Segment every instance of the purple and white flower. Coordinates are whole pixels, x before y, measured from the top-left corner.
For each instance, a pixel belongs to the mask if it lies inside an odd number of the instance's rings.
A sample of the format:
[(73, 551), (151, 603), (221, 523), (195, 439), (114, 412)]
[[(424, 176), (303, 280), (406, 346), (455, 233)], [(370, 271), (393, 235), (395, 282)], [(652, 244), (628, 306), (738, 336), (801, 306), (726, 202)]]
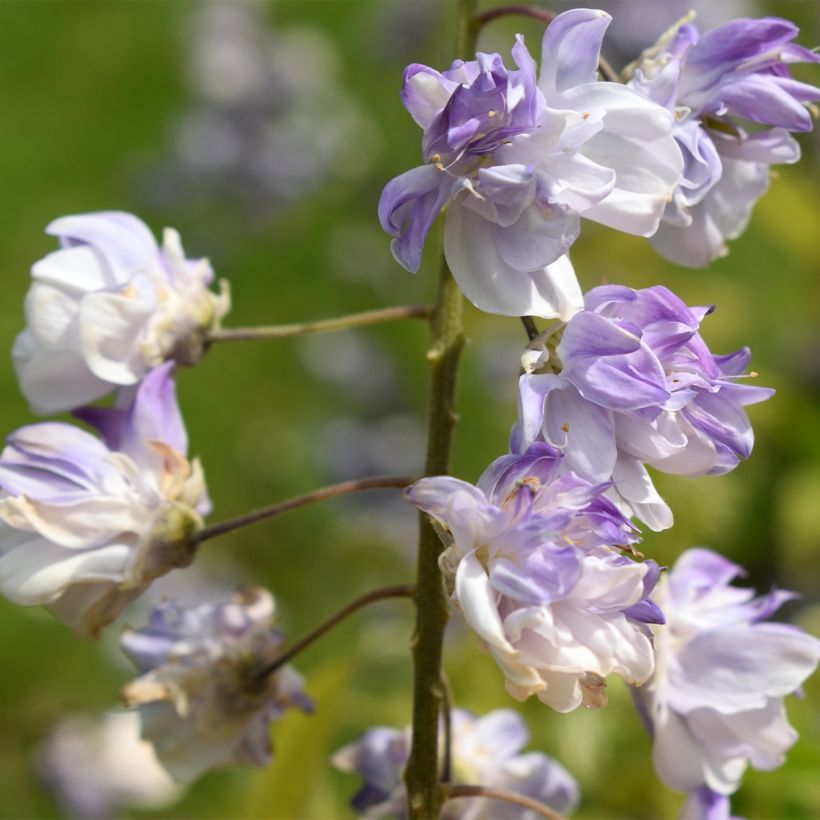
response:
[[(536, 799), (566, 816), (575, 810), (580, 799), (577, 783), (560, 763), (539, 752), (521, 753), (530, 736), (521, 717), (512, 710), (500, 709), (478, 718), (466, 710), (452, 709), (451, 783), (488, 786), (505, 789)], [(377, 726), (367, 731), (358, 740), (335, 753), (332, 760), (334, 766), (344, 772), (361, 776), (364, 784), (351, 801), (352, 807), (364, 817), (406, 818), (406, 791), (402, 774), (410, 754), (410, 731)], [(521, 807), (484, 798), (460, 798), (446, 802), (441, 816), (447, 820), (528, 820), (535, 814)]]
[(283, 637), (272, 628), (274, 617), (274, 598), (262, 588), (248, 588), (237, 593), (231, 601), (182, 608), (166, 601), (155, 608), (147, 626), (138, 631), (125, 630), (120, 645), (142, 674), (123, 689), (125, 705), (139, 707), (143, 738), (151, 742), (161, 763), (176, 780), (192, 781), (211, 768), (235, 765), (265, 766), (270, 762), (272, 755), (268, 725), (290, 707), (312, 712), (312, 703), (303, 690), (301, 676), (288, 666), (261, 678), (259, 673), (278, 656)]
[(199, 461), (187, 461), (187, 436), (177, 404), (171, 372), (172, 362), (153, 370), (140, 385), (129, 404), (121, 408), (87, 408), (77, 414), (100, 429), (102, 440), (72, 424), (45, 422), (24, 427), (11, 435), (0, 459), (0, 593), (21, 605), (44, 605), (81, 635), (94, 636), (147, 588), (152, 580), (174, 568), (188, 565), (194, 556), (189, 536), (202, 526), (202, 518), (210, 507)]
[(179, 800), (184, 791), (161, 766), (151, 745), (140, 738), (139, 720), (136, 712), (112, 711), (97, 717), (86, 715), (71, 715), (55, 726), (38, 754), (37, 768), (66, 817), (87, 820), (105, 820), (125, 816), (127, 809), (159, 810), (166, 809)]
[(654, 764), (662, 780), (671, 788), (695, 794), (695, 800), (728, 811), (728, 803), (718, 798), (735, 792), (748, 765), (765, 771), (779, 767), (798, 736), (787, 720), (783, 697), (796, 692), (820, 661), (820, 641), (793, 626), (765, 621), (793, 594), (777, 590), (756, 598), (753, 590), (733, 587), (730, 582), (743, 572), (740, 567), (708, 549), (691, 549), (684, 553), (658, 587), (658, 601), (667, 616), (666, 625), (654, 627), (657, 658), (655, 675), (637, 694), (652, 730)]
[(662, 622), (663, 616), (648, 597), (659, 574), (654, 562), (636, 563), (609, 546), (628, 545), (637, 540), (634, 528), (603, 495), (607, 485), (594, 485), (563, 469), (563, 455), (547, 444), (536, 442), (524, 454), (503, 456), (491, 464), (475, 485), (446, 476), (421, 479), (405, 491), (408, 500), (433, 518), (447, 547), (439, 560), (451, 598), (505, 673), (507, 691), (521, 701), (533, 694), (557, 711), (568, 712), (582, 705), (599, 708), (606, 704), (605, 678), (613, 673), (636, 685), (651, 676), (655, 661), (646, 622)]
[(176, 231), (166, 228), (160, 248), (144, 222), (129, 213), (103, 212), (63, 217), (52, 222), (45, 230), (60, 239), (61, 249), (47, 255), (32, 267), (32, 283), (25, 300), (26, 329), (16, 338), (12, 354), (22, 392), (35, 412), (44, 414), (78, 407), (90, 403), (119, 387), (135, 385), (153, 368), (167, 360), (189, 365), (201, 358), (209, 333), (229, 310), (229, 297), (224, 280), (219, 295), (208, 289), (215, 276), (207, 259), (187, 260)]
[(627, 514), (635, 514), (655, 531), (672, 525), (672, 513), (655, 489), (645, 465), (668, 473), (692, 476), (728, 473), (751, 453), (754, 437), (744, 406), (768, 399), (774, 391), (741, 382), (751, 357), (747, 347), (723, 357), (712, 354), (699, 333), (700, 323), (712, 310), (707, 307), (689, 307), (662, 285), (638, 290), (618, 286), (601, 286), (586, 293), (585, 308), (568, 321), (557, 344), (549, 338), (542, 357), (529, 367), (540, 365), (547, 372), (524, 374), (519, 383), (519, 418), (511, 437), (511, 450), (521, 452), (537, 440), (543, 440), (565, 453), (565, 467), (591, 482), (612, 482), (611, 496)]
[(577, 9), (557, 16), (544, 33), (540, 74), (520, 34), (512, 52), (517, 69), (507, 70), (499, 54), (478, 53), (476, 61), (457, 61), (443, 74), (424, 65), (410, 65), (405, 72), (401, 101), (424, 131), (423, 150), (425, 164), (395, 177), (384, 189), (378, 210), (382, 227), (394, 237), (392, 248), (396, 260), (411, 272), (418, 269), (426, 235), (442, 208), (448, 205), (444, 236), (445, 258), (462, 291), (477, 307), (492, 313), (568, 318), (583, 304), (580, 290), (566, 253), (579, 234), (581, 216), (633, 234), (649, 236), (655, 232), (664, 209), (680, 177), (684, 161), (671, 133), (673, 118), (663, 107), (618, 83), (596, 81), (600, 46), (611, 16), (599, 10)]
[[(726, 242), (739, 236), (746, 229), (754, 204), (768, 188), (771, 164), (798, 162), (801, 148), (789, 133), (812, 130), (812, 117), (805, 103), (820, 99), (820, 88), (792, 79), (789, 64), (820, 62), (820, 55), (791, 42), (800, 31), (793, 23), (777, 17), (756, 19), (742, 18), (700, 34), (695, 26), (685, 21), (668, 34), (638, 62), (630, 87), (675, 113), (674, 135), (685, 158), (683, 178), (665, 212), (660, 228), (650, 241), (660, 254), (680, 264), (701, 268), (727, 252)], [(753, 131), (743, 127), (742, 122), (753, 124)]]

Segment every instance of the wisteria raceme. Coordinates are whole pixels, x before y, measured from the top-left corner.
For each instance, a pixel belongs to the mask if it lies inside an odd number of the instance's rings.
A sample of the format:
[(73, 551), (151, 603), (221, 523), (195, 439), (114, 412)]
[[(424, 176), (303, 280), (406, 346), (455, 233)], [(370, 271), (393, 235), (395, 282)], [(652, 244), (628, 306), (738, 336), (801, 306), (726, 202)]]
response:
[(170, 362), (150, 372), (124, 408), (87, 408), (77, 413), (100, 429), (102, 440), (76, 426), (53, 421), (23, 427), (11, 435), (0, 459), (0, 593), (22, 605), (44, 605), (81, 635), (94, 636), (159, 576), (176, 567), (187, 566), (194, 555), (188, 537), (202, 526), (202, 517), (210, 508), (200, 464), (187, 461), (187, 434), (177, 406)]
[[(451, 713), (451, 782), (457, 784), (482, 785), (506, 789), (534, 799), (567, 816), (574, 810), (580, 799), (577, 783), (561, 764), (546, 755), (536, 752), (520, 753), (528, 741), (529, 734), (522, 718), (512, 710), (500, 709), (478, 718), (464, 709), (453, 709)], [(333, 763), (339, 770), (361, 776), (364, 784), (351, 801), (352, 807), (364, 817), (403, 818), (407, 816), (407, 796), (402, 774), (410, 752), (410, 732), (386, 727), (369, 729), (359, 740), (334, 753)], [(514, 805), (484, 798), (459, 798), (446, 803), (441, 817), (445, 820), (526, 820), (533, 815), (531, 811)]]
[(176, 231), (166, 228), (160, 248), (145, 223), (125, 212), (100, 212), (58, 218), (47, 227), (47, 232), (60, 238), (61, 249), (47, 255), (32, 267), (32, 283), (25, 300), (26, 328), (16, 339), (12, 354), (22, 392), (35, 412), (44, 414), (75, 408), (100, 398), (118, 387), (135, 385), (153, 368), (167, 360), (190, 365), (202, 355), (208, 334), (230, 308), (225, 282), (219, 295), (208, 289), (215, 276), (207, 259), (187, 260)]
[(672, 525), (672, 513), (655, 489), (645, 465), (669, 473), (684, 475), (717, 475), (730, 471), (751, 453), (754, 433), (743, 407), (769, 398), (774, 391), (742, 381), (751, 356), (747, 347), (722, 357), (711, 353), (699, 333), (700, 324), (712, 308), (689, 307), (664, 286), (635, 290), (620, 286), (601, 286), (586, 293), (584, 309), (569, 320), (557, 345), (549, 339), (541, 357), (534, 360), (529, 350), (526, 360), (530, 373), (521, 376), (519, 392), (519, 418), (511, 437), (511, 450), (520, 452), (536, 440), (545, 440), (565, 453), (565, 467), (592, 482), (613, 482), (610, 494), (628, 514), (635, 514), (653, 530), (665, 529)]
[(518, 69), (507, 70), (500, 55), (479, 53), (475, 62), (457, 61), (443, 74), (424, 65), (410, 65), (405, 72), (401, 101), (424, 131), (423, 148), (425, 164), (402, 174), (387, 184), (378, 207), (382, 227), (393, 236), (393, 254), (406, 269), (417, 271), (427, 233), (443, 206), (448, 205), (443, 246), (449, 267), (464, 294), (482, 310), (503, 314), (569, 318), (582, 304), (581, 292), (566, 253), (579, 234), (581, 215), (634, 235), (653, 235), (683, 168), (682, 154), (671, 135), (672, 117), (667, 110), (621, 84), (596, 81), (601, 42), (611, 18), (605, 12), (580, 8), (557, 16), (544, 33), (540, 74), (520, 35), (511, 53)]
[(632, 526), (603, 495), (606, 485), (593, 485), (571, 473), (560, 474), (564, 456), (547, 444), (535, 442), (521, 455), (502, 456), (490, 465), (476, 486), (447, 476), (424, 478), (407, 489), (407, 499), (438, 522), (447, 548), (439, 561), (453, 600), (503, 670), (508, 692), (520, 701), (533, 694), (557, 711), (568, 712), (582, 705), (599, 708), (606, 704), (605, 678), (613, 673), (636, 685), (651, 676), (655, 659), (646, 622), (663, 622), (663, 615), (648, 597), (658, 576), (657, 564), (631, 561), (609, 545), (629, 545), (638, 539)]
[(153, 743), (160, 761), (173, 777), (182, 781), (192, 781), (209, 769), (233, 765), (263, 766), (271, 761), (272, 751), (268, 734), (269, 724), (290, 707), (312, 712), (312, 701), (304, 694), (301, 676), (286, 666), (260, 679), (259, 674), (278, 655), (283, 636), (273, 630), (274, 600), (266, 590), (252, 587), (238, 592), (232, 600), (183, 608), (168, 602), (157, 605), (145, 629), (125, 631), (120, 645), (142, 674), (123, 689), (125, 704), (139, 707), (143, 738)]
[(726, 803), (719, 798), (735, 792), (747, 767), (768, 770), (778, 767), (798, 736), (787, 720), (783, 697), (796, 692), (820, 661), (820, 641), (793, 626), (765, 621), (793, 594), (777, 590), (756, 598), (753, 590), (729, 586), (743, 569), (706, 548), (686, 551), (658, 586), (658, 600), (666, 616), (666, 625), (654, 627), (657, 657), (656, 674), (637, 694), (652, 731), (655, 768), (669, 787), (693, 794), (693, 801), (719, 808)]
[(727, 252), (726, 242), (739, 236), (746, 228), (755, 202), (768, 189), (771, 165), (799, 161), (800, 145), (788, 133), (812, 130), (812, 117), (805, 103), (820, 99), (820, 88), (792, 79), (788, 65), (802, 62), (819, 63), (820, 55), (792, 42), (800, 30), (791, 22), (777, 17), (756, 19), (738, 19), (701, 34), (690, 22), (675, 28), (639, 61), (629, 86), (675, 113), (674, 135), (686, 160), (682, 180), (666, 209), (661, 226), (651, 240), (654, 247), (665, 257), (684, 265), (702, 267)]

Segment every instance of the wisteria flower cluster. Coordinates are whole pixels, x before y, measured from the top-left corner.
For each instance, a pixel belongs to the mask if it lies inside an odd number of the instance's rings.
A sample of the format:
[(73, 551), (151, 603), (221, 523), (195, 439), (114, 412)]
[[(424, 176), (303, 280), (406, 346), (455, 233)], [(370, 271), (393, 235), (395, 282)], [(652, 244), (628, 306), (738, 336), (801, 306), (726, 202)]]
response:
[[(162, 575), (191, 564), (202, 541), (313, 502), (359, 490), (398, 488), (421, 515), (418, 581), (365, 592), (289, 647), (274, 626), (274, 596), (258, 586), (189, 607), (169, 599), (155, 605), (144, 628), (124, 630), (119, 644), (139, 672), (123, 691), (160, 763), (177, 780), (189, 782), (213, 768), (271, 762), (270, 724), (290, 708), (312, 713), (313, 702), (289, 661), (343, 619), (372, 602), (401, 597), (415, 602), (413, 726), (405, 730), (374, 727), (332, 757), (335, 767), (364, 781), (351, 805), (365, 817), (527, 818), (573, 812), (580, 800), (578, 785), (561, 764), (540, 752), (521, 753), (529, 734), (517, 713), (501, 708), (480, 717), (452, 705), (441, 659), (446, 618), (458, 612), (500, 669), (513, 700), (534, 697), (557, 712), (606, 707), (611, 676), (625, 680), (651, 737), (655, 767), (664, 784), (687, 795), (683, 817), (726, 818), (746, 768), (776, 769), (797, 737), (783, 706), (820, 662), (820, 641), (794, 626), (769, 619), (792, 594), (778, 589), (762, 595), (732, 585), (742, 568), (704, 547), (683, 552), (671, 571), (639, 552), (643, 526), (658, 532), (673, 526), (673, 511), (656, 490), (650, 471), (693, 477), (726, 475), (751, 455), (755, 438), (746, 408), (772, 398), (773, 391), (754, 382), (749, 348), (715, 355), (700, 332), (714, 306), (689, 306), (663, 284), (641, 289), (610, 283), (583, 293), (568, 255), (586, 219), (650, 240), (660, 253), (685, 265), (706, 265), (746, 228), (752, 206), (768, 186), (770, 165), (799, 159), (792, 132), (809, 131), (817, 87), (792, 79), (789, 64), (820, 62), (818, 55), (794, 43), (798, 29), (781, 18), (736, 21), (701, 34), (686, 18), (618, 75), (600, 58), (610, 16), (599, 10), (577, 9), (555, 16), (543, 35), (539, 69), (519, 34), (509, 69), (499, 54), (480, 53), (441, 72), (417, 63), (406, 68), (400, 100), (423, 131), (423, 163), (387, 183), (377, 210), (398, 263), (416, 272), (434, 222), (444, 212), (442, 277), (432, 307), (406, 306), (313, 323), (233, 332), (220, 326), (230, 304), (225, 283), (217, 294), (209, 261), (186, 258), (177, 232), (166, 229), (161, 247), (143, 221), (125, 212), (102, 212), (59, 218), (47, 227), (61, 247), (35, 264), (25, 306), (26, 325), (12, 352), (22, 392), (36, 414), (71, 411), (80, 424), (45, 420), (12, 432), (0, 457), (0, 594), (21, 605), (44, 605), (82, 637), (97, 637)], [(173, 379), (179, 367), (194, 364), (219, 340), (293, 335), (420, 316), (432, 320), (429, 449), (424, 477), (381, 477), (347, 481), (206, 527), (210, 504), (202, 467), (190, 451)], [(475, 484), (447, 474), (461, 338), (461, 294), (486, 312), (522, 318), (527, 334), (509, 450), (492, 461)], [(477, 31), (489, 17), (462, 18), (464, 31)]]

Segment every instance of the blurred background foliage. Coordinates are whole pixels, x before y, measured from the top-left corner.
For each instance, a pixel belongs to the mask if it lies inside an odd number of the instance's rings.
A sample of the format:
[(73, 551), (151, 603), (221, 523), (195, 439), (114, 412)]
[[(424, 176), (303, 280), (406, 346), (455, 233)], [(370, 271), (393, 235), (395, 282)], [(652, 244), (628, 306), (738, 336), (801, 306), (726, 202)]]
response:
[[(8, 349), (22, 325), (21, 307), (31, 264), (54, 246), (42, 228), (59, 214), (118, 208), (139, 213), (156, 231), (169, 224), (180, 230), (189, 256), (207, 255), (233, 288), (233, 326), (298, 321), (431, 298), (437, 251), (430, 240), (420, 274), (412, 277), (394, 263), (374, 215), (382, 184), (418, 161), (420, 134), (397, 100), (402, 68), (409, 62), (449, 63), (454, 6), (446, 2), (335, 2), (222, 3), (12, 2), (0, 3), (0, 93), (6, 113), (0, 133), (0, 270), (7, 289), (0, 311), (0, 345)], [(663, 282), (692, 304), (715, 303), (704, 334), (718, 353), (750, 343), (761, 383), (778, 388), (776, 399), (750, 410), (758, 437), (755, 455), (730, 476), (695, 481), (661, 476), (657, 482), (677, 515), (675, 528), (645, 537), (644, 553), (670, 564), (689, 545), (712, 546), (749, 568), (749, 582), (765, 590), (775, 583), (803, 594), (786, 614), (816, 634), (820, 631), (820, 352), (818, 141), (806, 134), (802, 164), (781, 168), (745, 235), (709, 271), (688, 271), (660, 260), (646, 242), (588, 224), (572, 255), (585, 289), (607, 280), (637, 287)], [(423, 458), (426, 387), (424, 326), (416, 323), (320, 337), (219, 346), (178, 382), (194, 452), (204, 459), (216, 521), (344, 477), (419, 471)], [(215, 772), (192, 786), (172, 806), (150, 811), (112, 806), (115, 816), (193, 818), (316, 818), (353, 816), (346, 803), (358, 784), (328, 767), (328, 755), (373, 724), (404, 725), (409, 721), (411, 607), (399, 600), (380, 604), (348, 622), (298, 660), (318, 707), (315, 717), (289, 713), (274, 729), (276, 759), (268, 770)], [(415, 518), (390, 491), (326, 503), (207, 543), (193, 568), (151, 593), (196, 596), (250, 581), (269, 586), (277, 597), (282, 628), (294, 638), (361, 590), (411, 579)], [(0, 816), (42, 818), (83, 811), (45, 785), (47, 739), (61, 718), (111, 709), (131, 671), (116, 652), (116, 628), (98, 645), (78, 641), (44, 611), (20, 609), (0, 600), (0, 645), (5, 673), (0, 680)], [(579, 779), (584, 797), (579, 818), (675, 817), (682, 799), (656, 782), (648, 745), (625, 688), (613, 681), (607, 710), (557, 715), (535, 701), (520, 706), (532, 730), (532, 747), (557, 756)], [(453, 471), (471, 481), (503, 450), (516, 412), (515, 385), (523, 331), (516, 321), (481, 314), (467, 306), (469, 344), (463, 363)], [(801, 739), (777, 773), (750, 772), (732, 805), (736, 813), (755, 818), (820, 817), (820, 681), (787, 706)], [(509, 705), (500, 672), (456, 618), (449, 627), (445, 664), (459, 705), (481, 712)], [(608, 2), (615, 19), (609, 54), (623, 65), (692, 5), (674, 0)], [(820, 3), (703, 3), (706, 24), (735, 16), (776, 13), (801, 23), (805, 46), (820, 42)], [(498, 21), (482, 35), (481, 50), (507, 52), (517, 30), (536, 46), (542, 28), (531, 20)], [(8, 362), (0, 368), (2, 430), (31, 421)], [(61, 764), (90, 793), (106, 773), (84, 771), (78, 757)], [(126, 619), (138, 625), (146, 615), (144, 604)]]

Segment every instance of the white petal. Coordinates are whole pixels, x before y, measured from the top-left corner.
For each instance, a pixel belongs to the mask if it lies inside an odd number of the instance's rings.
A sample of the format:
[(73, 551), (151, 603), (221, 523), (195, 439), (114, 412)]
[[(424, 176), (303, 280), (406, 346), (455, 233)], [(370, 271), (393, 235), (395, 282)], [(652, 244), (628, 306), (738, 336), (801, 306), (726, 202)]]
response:
[(489, 577), (478, 559), (471, 553), (463, 558), (458, 567), (456, 575), (455, 594), (460, 608), (467, 622), (483, 640), (492, 646), (515, 655), (515, 650), (506, 639), (501, 619), (499, 615), (494, 593), (490, 585)]

